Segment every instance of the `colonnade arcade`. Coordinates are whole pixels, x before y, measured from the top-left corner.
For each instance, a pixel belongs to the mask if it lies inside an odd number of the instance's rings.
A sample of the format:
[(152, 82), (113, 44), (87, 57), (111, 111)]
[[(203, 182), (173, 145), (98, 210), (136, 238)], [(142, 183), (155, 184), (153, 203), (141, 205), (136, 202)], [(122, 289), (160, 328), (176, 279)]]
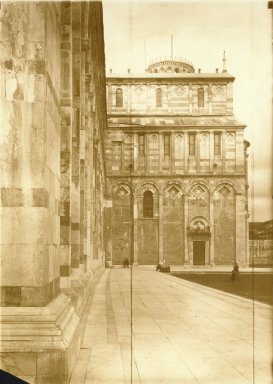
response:
[(134, 264), (156, 264), (165, 260), (168, 264), (187, 265), (220, 265), (229, 264), (235, 260), (236, 250), (236, 226), (238, 211), (235, 206), (242, 203), (242, 197), (238, 187), (229, 181), (203, 180), (193, 182), (189, 180), (182, 182), (178, 180), (172, 181), (161, 180), (157, 183), (152, 180), (130, 181), (128, 179), (115, 182), (110, 187), (110, 192), (107, 206), (112, 212), (107, 215), (106, 226), (108, 233), (106, 237), (106, 260), (111, 264), (121, 264), (126, 257)]

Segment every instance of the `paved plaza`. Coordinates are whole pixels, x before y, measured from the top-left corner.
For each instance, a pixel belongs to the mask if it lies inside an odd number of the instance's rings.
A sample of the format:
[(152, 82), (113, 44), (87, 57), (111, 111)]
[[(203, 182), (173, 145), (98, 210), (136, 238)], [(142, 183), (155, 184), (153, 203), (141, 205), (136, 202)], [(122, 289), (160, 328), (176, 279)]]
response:
[[(105, 270), (90, 301), (83, 343), (69, 384), (161, 384), (182, 384), (271, 384), (272, 330), (272, 308), (267, 305), (221, 292), (140, 266), (131, 270), (119, 268)], [(131, 300), (132, 298), (132, 334), (131, 331)]]

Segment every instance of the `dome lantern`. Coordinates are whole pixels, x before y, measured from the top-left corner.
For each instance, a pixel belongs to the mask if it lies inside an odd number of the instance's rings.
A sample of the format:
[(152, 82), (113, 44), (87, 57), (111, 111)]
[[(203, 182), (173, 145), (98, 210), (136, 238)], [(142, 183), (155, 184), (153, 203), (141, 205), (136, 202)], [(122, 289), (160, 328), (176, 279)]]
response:
[(183, 58), (170, 56), (171, 57), (166, 57), (157, 59), (151, 62), (151, 63), (146, 70), (146, 72), (151, 73), (165, 73), (163, 72), (170, 73), (193, 73), (195, 72), (193, 64), (188, 60)]

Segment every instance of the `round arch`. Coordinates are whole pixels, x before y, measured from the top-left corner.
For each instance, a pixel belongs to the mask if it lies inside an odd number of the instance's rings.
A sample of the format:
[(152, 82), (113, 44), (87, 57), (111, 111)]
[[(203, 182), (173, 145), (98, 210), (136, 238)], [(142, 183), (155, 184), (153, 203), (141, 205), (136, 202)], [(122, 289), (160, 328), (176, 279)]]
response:
[(154, 197), (158, 197), (159, 193), (159, 189), (157, 185), (155, 183), (151, 182), (145, 182), (145, 183), (140, 185), (137, 189), (137, 196), (143, 198), (145, 190), (146, 191), (151, 191), (153, 193)]
[(189, 228), (192, 229), (204, 229), (209, 227), (210, 226), (209, 222), (207, 218), (203, 216), (196, 216), (192, 218), (189, 223)]

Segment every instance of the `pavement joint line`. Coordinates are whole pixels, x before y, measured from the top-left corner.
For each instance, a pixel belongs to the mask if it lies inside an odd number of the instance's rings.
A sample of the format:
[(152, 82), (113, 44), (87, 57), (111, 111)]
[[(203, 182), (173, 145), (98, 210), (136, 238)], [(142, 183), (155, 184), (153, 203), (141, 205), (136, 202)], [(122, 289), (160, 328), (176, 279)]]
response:
[[(204, 294), (204, 291), (208, 291), (213, 294), (214, 297), (222, 301), (221, 298), (222, 295), (233, 300), (235, 299), (241, 303), (247, 304), (249, 308), (253, 309), (253, 300), (249, 299), (239, 296), (231, 294), (209, 287), (193, 282), (191, 282), (187, 280), (180, 279), (173, 276), (168, 275), (164, 275), (161, 277), (165, 279), (169, 278), (172, 279), (176, 279), (179, 281), (175, 281), (175, 284), (191, 287), (198, 287), (198, 291)], [(272, 306), (268, 304), (263, 303), (256, 301), (254, 301), (254, 302), (256, 306), (264, 309), (268, 309), (272, 308)], [(198, 299), (202, 302), (199, 295)], [(170, 284), (170, 287), (175, 288), (171, 286)]]
[[(211, 349), (218, 354), (221, 352), (213, 346), (207, 339), (203, 337), (198, 334), (198, 337), (208, 345), (210, 349)], [(229, 365), (236, 369), (237, 372), (244, 377), (249, 381), (248, 377), (246, 376), (238, 369), (232, 364), (230, 362), (228, 359), (224, 358), (224, 359), (228, 365)], [(159, 327), (165, 335), (168, 338), (166, 334), (162, 328), (161, 328), (159, 324), (158, 325)], [(180, 318), (180, 322), (182, 320), (183, 322), (183, 319)], [(223, 327), (221, 327), (224, 329), (227, 329)], [(250, 346), (253, 344), (249, 344)], [(242, 341), (246, 342), (245, 340)], [(193, 285), (195, 284), (194, 282)], [(186, 324), (185, 325), (188, 327)], [(191, 372), (190, 369), (189, 371)], [(180, 283), (182, 283), (181, 281)], [(220, 326), (219, 324), (218, 326)], [(183, 359), (182, 360), (183, 362)]]
[(188, 365), (183, 358), (182, 356), (181, 358), (181, 354), (174, 344), (172, 343), (171, 339), (166, 333), (162, 327), (160, 325), (156, 319), (155, 320), (155, 321), (162, 332), (165, 336), (169, 343), (169, 344), (173, 346), (177, 352), (180, 360), (182, 360), (183, 364), (189, 372), (192, 375), (196, 382), (198, 384), (200, 383), (192, 371), (189, 367)]
[[(238, 369), (231, 363), (225, 357), (224, 360), (234, 368), (243, 376), (249, 381), (249, 378), (243, 373)], [(208, 343), (210, 348), (214, 350), (216, 353), (220, 353), (220, 351), (216, 349), (209, 343)], [(203, 285), (197, 283), (189, 282), (191, 286), (196, 284), (199, 286), (203, 287)], [(240, 339), (252, 347), (253, 343), (247, 343), (244, 339), (240, 338)], [(198, 335), (203, 341), (208, 342), (206, 339), (204, 339)], [(215, 288), (206, 287), (204, 288), (208, 288), (213, 291), (214, 289)], [(268, 308), (268, 306), (271, 307), (270, 305), (265, 304)], [(236, 295), (235, 296), (234, 294), (235, 298), (238, 298)], [(187, 279), (185, 282), (188, 283)], [(179, 282), (180, 284), (183, 282)], [(218, 290), (221, 292), (223, 291)], [(169, 285), (169, 286), (173, 287), (170, 285)], [(234, 296), (233, 295), (229, 295), (232, 296)], [(170, 277), (172, 277), (171, 275)], [(183, 281), (184, 283), (184, 280)], [(211, 322), (211, 319), (210, 320)]]
[[(168, 340), (171, 345), (177, 350), (178, 354), (184, 365), (197, 381), (199, 383), (198, 378), (196, 378), (192, 371), (188, 366), (186, 362), (184, 361), (183, 357), (180, 356), (181, 354), (177, 348), (172, 342), (162, 327), (157, 323), (159, 322), (155, 320), (155, 321), (162, 332)], [(218, 355), (220, 352), (218, 349), (214, 348), (212, 344), (205, 338), (200, 336), (200, 334), (197, 334), (198, 338), (199, 338), (204, 342), (206, 343), (208, 347)], [(230, 365), (237, 370), (239, 374), (243, 376), (248, 380), (248, 378), (239, 370), (232, 364), (231, 364), (229, 360), (225, 357), (223, 358), (226, 362), (226, 363)], [(184, 325), (189, 328), (186, 324)], [(180, 321), (182, 320), (181, 318)]]
[(211, 291), (216, 293), (216, 294), (220, 292), (222, 294), (226, 296), (232, 297), (234, 299), (239, 300), (243, 300), (249, 303), (253, 304), (253, 301), (258, 305), (262, 307), (264, 306), (265, 308), (272, 307), (270, 304), (268, 304), (255, 300), (254, 300), (241, 296), (226, 292), (219, 289), (210, 287), (194, 282), (189, 281), (187, 280), (181, 279), (178, 277), (173, 276), (171, 275), (167, 275), (162, 273), (163, 276), (161, 277), (167, 277), (177, 279), (177, 283), (181, 284), (182, 282), (178, 280), (184, 280), (182, 281), (190, 285), (195, 284), (199, 286), (200, 288), (204, 288)]
[[(211, 384), (224, 383), (232, 384), (253, 383), (252, 379), (247, 376), (253, 374), (250, 365), (251, 360), (251, 347), (245, 343), (249, 336), (250, 323), (246, 321), (251, 314), (249, 306), (240, 298), (225, 299), (222, 291), (217, 292), (206, 290), (204, 286), (198, 288), (196, 283), (189, 284), (185, 281), (171, 276), (157, 273), (157, 277), (151, 271), (139, 270), (140, 274), (135, 272), (134, 313), (136, 327), (133, 337), (133, 384), (176, 383), (190, 382), (192, 384)], [(97, 315), (102, 317), (99, 323), (110, 313), (102, 310), (107, 305), (106, 294), (109, 294), (112, 313), (101, 328), (107, 327), (109, 321), (115, 324), (118, 340), (117, 345), (109, 344), (109, 340), (103, 338), (101, 346), (95, 344), (94, 354), (90, 353), (89, 366), (85, 373), (85, 382), (80, 381), (84, 372), (80, 372), (78, 364), (78, 381), (75, 375), (73, 383), (82, 384), (111, 384), (130, 384), (129, 376), (129, 361), (130, 357), (122, 338), (124, 328), (129, 321), (130, 303), (128, 299), (130, 293), (128, 276), (117, 270), (108, 277), (109, 290), (106, 289), (106, 278), (98, 291), (101, 300), (95, 300), (95, 307)], [(269, 378), (269, 343), (264, 353), (262, 347), (265, 343), (260, 339), (257, 349), (257, 363), (256, 384), (264, 384), (265, 375)], [(265, 317), (264, 333), (268, 327), (267, 314), (266, 310), (272, 307), (257, 308), (258, 330)], [(92, 319), (88, 327), (96, 330), (96, 317), (91, 307), (90, 311)], [(237, 331), (237, 324), (242, 330), (240, 338), (234, 336)], [(97, 334), (92, 332), (90, 343)], [(105, 363), (105, 352), (109, 364)], [(108, 370), (107, 374), (103, 375), (104, 369)], [(173, 317), (166, 316), (173, 312)], [(92, 356), (96, 359), (91, 364)], [(220, 322), (223, 313), (223, 324)], [(168, 283), (173, 280), (176, 284)], [(196, 316), (198, 310), (201, 314)], [(201, 296), (203, 300), (199, 301)]]

